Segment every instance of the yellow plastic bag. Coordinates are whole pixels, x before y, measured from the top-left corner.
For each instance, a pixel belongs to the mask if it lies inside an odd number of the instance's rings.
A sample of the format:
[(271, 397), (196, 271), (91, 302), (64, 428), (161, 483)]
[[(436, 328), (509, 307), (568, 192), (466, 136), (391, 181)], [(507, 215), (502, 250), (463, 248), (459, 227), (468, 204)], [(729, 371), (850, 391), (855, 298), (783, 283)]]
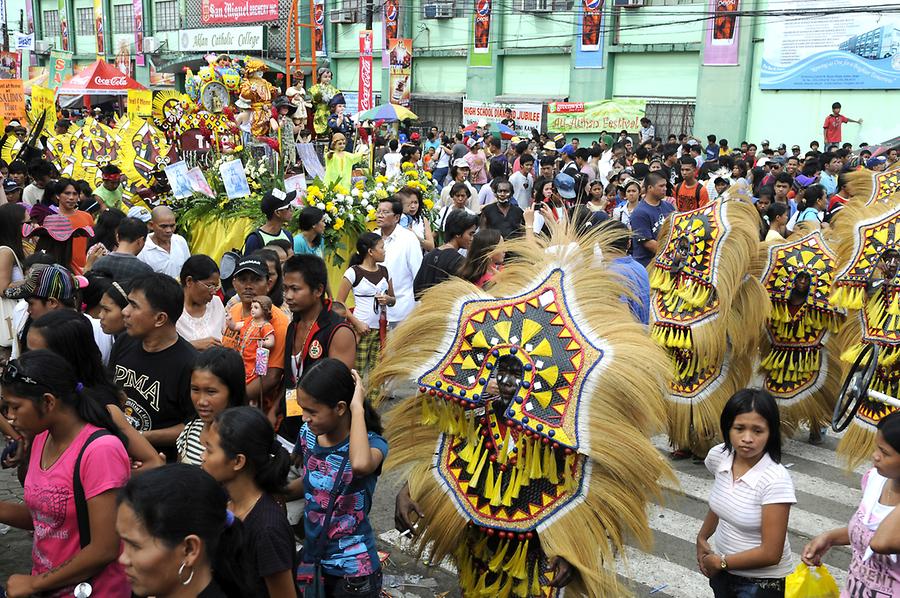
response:
[(786, 577), (785, 598), (838, 598), (840, 593), (836, 582), (824, 565), (814, 569), (809, 567), (805, 563), (800, 563), (793, 573)]

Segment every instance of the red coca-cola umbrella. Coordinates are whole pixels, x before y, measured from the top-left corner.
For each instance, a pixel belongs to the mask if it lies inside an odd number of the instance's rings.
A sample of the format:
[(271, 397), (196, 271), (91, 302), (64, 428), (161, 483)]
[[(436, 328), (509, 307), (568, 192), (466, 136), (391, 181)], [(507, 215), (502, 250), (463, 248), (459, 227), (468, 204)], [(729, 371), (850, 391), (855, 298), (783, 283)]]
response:
[(134, 79), (123, 73), (116, 67), (102, 60), (99, 60), (87, 67), (64, 83), (58, 90), (58, 95), (79, 96), (95, 95), (118, 96), (127, 95), (128, 90), (145, 90), (146, 88)]

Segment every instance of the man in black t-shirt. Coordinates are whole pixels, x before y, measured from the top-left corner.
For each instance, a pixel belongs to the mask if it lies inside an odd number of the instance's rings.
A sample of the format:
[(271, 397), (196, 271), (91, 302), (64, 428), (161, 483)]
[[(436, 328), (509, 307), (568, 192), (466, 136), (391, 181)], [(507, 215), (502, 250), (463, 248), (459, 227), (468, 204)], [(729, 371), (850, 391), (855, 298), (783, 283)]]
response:
[(115, 343), (110, 359), (110, 367), (116, 384), (122, 388), (127, 396), (124, 413), (129, 422), (158, 450), (164, 453), (169, 461), (175, 458), (175, 441), (184, 427), (184, 422), (196, 416), (190, 398), (190, 378), (197, 353), (190, 343), (178, 335), (175, 325), (183, 310), (183, 289), (174, 279), (166, 275), (155, 273), (134, 278), (123, 315), (126, 331)]
[(496, 202), (486, 205), (482, 210), (479, 225), (483, 228), (492, 228), (498, 230), (504, 239), (510, 239), (521, 235), (524, 231), (524, 213), (522, 209), (510, 201), (513, 191), (512, 185), (506, 178), (494, 181)]

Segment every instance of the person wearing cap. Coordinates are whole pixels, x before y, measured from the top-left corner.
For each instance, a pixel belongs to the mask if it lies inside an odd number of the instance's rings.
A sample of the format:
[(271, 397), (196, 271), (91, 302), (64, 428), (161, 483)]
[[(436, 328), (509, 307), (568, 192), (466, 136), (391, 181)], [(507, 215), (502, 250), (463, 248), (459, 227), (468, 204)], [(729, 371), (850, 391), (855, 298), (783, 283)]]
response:
[(476, 196), (483, 185), (487, 183), (487, 159), (480, 140), (473, 135), (466, 141), (469, 151), (464, 158), (470, 169), (469, 177), (476, 191)]
[(115, 382), (126, 394), (125, 415), (131, 425), (171, 462), (177, 457), (175, 443), (186, 422), (194, 417), (194, 408), (190, 399), (190, 379), (197, 352), (190, 343), (178, 334), (176, 324), (184, 309), (183, 289), (177, 280), (164, 274), (151, 273), (133, 279), (128, 298), (129, 302), (122, 312), (126, 333), (118, 338), (110, 355), (109, 366)]
[(630, 225), (633, 232), (633, 258), (646, 268), (658, 250), (657, 233), (668, 215), (676, 209), (672, 204), (664, 200), (666, 196), (667, 184), (665, 177), (658, 173), (647, 173), (644, 182), (644, 196), (632, 213), (630, 219)]
[(264, 194), (259, 207), (266, 218), (266, 223), (249, 234), (245, 240), (243, 255), (250, 255), (255, 251), (262, 248), (273, 240), (282, 238), (293, 244), (294, 240), (291, 234), (285, 227), (290, 224), (293, 217), (293, 204), (296, 199), (296, 191), (286, 192), (276, 188)]
[(866, 162), (866, 168), (876, 172), (880, 172), (886, 170), (887, 166), (887, 158), (882, 155), (869, 158)]
[[(268, 264), (261, 256), (245, 256), (238, 261), (232, 276), (232, 283), (239, 300), (229, 307), (227, 311), (231, 320), (238, 325), (235, 330), (226, 327), (222, 340), (222, 345), (241, 352), (241, 330), (249, 330), (252, 321), (251, 306), (256, 296), (268, 296), (270, 275)], [(275, 331), (275, 346), (270, 350), (267, 373), (254, 379), (247, 386), (247, 398), (262, 409), (274, 420), (275, 410), (283, 372), (282, 365), (285, 359), (285, 340), (289, 319), (279, 305), (271, 311), (271, 323)]]
[(153, 273), (153, 269), (148, 265), (136, 257), (144, 247), (148, 231), (146, 223), (136, 218), (124, 218), (116, 229), (116, 237), (118, 244), (115, 251), (109, 253), (97, 259), (91, 267), (91, 271), (102, 273), (117, 282), (124, 284), (130, 284), (131, 280), (139, 276)]
[(165, 274), (177, 279), (184, 263), (191, 255), (186, 240), (181, 236), (175, 233), (176, 221), (174, 212), (168, 206), (158, 206), (151, 211), (150, 228), (152, 232), (147, 238), (144, 247), (138, 256), (140, 260), (146, 263), (156, 272)]
[(477, 201), (477, 197), (478, 193), (469, 180), (470, 169), (469, 164), (466, 160), (461, 158), (454, 161), (450, 169), (449, 179), (447, 183), (441, 191), (440, 199), (437, 207), (445, 207), (451, 203), (451, 188), (458, 183), (464, 183), (469, 188), (470, 194), (470, 199), (468, 205), (469, 209), (477, 213), (478, 208)]
[(344, 114), (346, 107), (346, 102), (342, 94), (338, 93), (330, 100), (329, 105), (331, 113), (327, 120), (328, 127), (331, 134), (337, 133), (341, 133), (348, 139), (352, 139), (353, 131), (353, 124), (351, 119), (348, 115)]
[(560, 172), (565, 173), (574, 178), (574, 176), (580, 171), (574, 161), (575, 149), (571, 144), (566, 144), (559, 150), (560, 160)]
[(9, 179), (4, 181), (2, 186), (6, 201), (1, 203), (21, 203), (22, 187), (16, 181)]
[(104, 211), (111, 208), (122, 209), (123, 186), (122, 185), (122, 173), (119, 167), (113, 164), (109, 164), (101, 168), (102, 184), (93, 191), (93, 197), (97, 201), (100, 211)]

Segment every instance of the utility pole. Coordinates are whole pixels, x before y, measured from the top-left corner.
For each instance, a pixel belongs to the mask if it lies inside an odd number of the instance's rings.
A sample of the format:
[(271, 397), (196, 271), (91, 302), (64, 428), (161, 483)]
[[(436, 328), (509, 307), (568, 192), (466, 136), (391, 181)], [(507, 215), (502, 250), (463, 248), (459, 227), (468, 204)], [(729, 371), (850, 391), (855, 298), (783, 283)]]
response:
[(373, 0), (365, 0), (365, 29), (371, 31), (373, 28)]

